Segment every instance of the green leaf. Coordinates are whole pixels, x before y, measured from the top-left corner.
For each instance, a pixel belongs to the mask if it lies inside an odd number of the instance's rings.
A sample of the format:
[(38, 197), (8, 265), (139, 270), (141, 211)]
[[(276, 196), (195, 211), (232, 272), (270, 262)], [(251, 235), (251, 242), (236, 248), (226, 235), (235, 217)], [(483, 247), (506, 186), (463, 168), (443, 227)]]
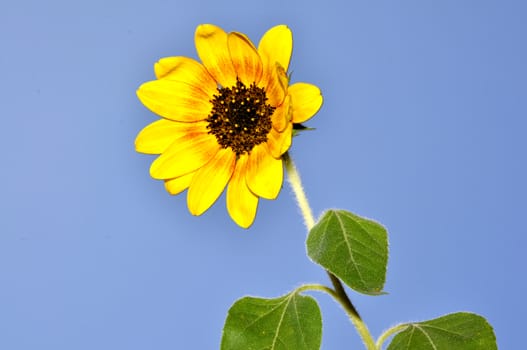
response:
[(329, 210), (322, 217), (315, 226), (311, 229), (307, 239), (307, 251), (310, 258), (332, 273), (353, 289), (364, 294), (375, 295), (381, 294), (385, 282), (388, 256), (388, 249), (387, 232), (383, 226), (373, 221), (358, 216), (343, 210)]
[(320, 310), (316, 301), (311, 296), (303, 296), (293, 292), (282, 297), (270, 299), (250, 297), (241, 298), (230, 308), (223, 331), (221, 350), (277, 350), (281, 349), (316, 350), (320, 348), (322, 332), (322, 323)]
[(482, 317), (472, 313), (461, 312), (451, 314), (429, 321), (408, 324), (408, 327), (394, 337), (387, 350), (492, 350), (497, 349), (496, 338), (491, 325)]

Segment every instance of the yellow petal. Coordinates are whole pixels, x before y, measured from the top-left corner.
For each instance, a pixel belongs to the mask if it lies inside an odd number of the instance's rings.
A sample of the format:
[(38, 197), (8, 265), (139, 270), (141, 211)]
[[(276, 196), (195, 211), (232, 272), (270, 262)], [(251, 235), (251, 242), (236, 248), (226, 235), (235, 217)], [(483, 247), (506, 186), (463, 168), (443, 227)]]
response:
[(258, 47), (258, 51), (263, 60), (264, 70), (273, 69), (276, 62), (287, 71), (291, 56), (293, 47), (292, 31), (285, 25), (278, 25), (268, 30), (261, 39)]
[(283, 154), (288, 151), (288, 150), (291, 146), (292, 142), (292, 138), (293, 124), (289, 122), (288, 126), (284, 132), (283, 132), (285, 135), (282, 142), (281, 147), (280, 154)]
[(150, 171), (151, 176), (156, 179), (169, 179), (182, 176), (196, 170), (201, 167), (213, 158), (220, 148), (214, 136), (203, 132), (190, 132), (179, 137), (151, 164)]
[(263, 143), (254, 147), (249, 155), (249, 159), (247, 164), (246, 181), (249, 188), (254, 194), (260, 197), (268, 199), (274, 199), (279, 195), (283, 180), (283, 171), (282, 160), (274, 158), (271, 154), (266, 143)]
[(162, 79), (145, 83), (139, 87), (137, 94), (142, 103), (153, 112), (168, 119), (183, 122), (193, 122), (203, 120), (207, 118), (211, 111), (212, 105), (209, 101), (212, 97), (199, 88), (183, 82)]
[(217, 92), (217, 84), (204, 66), (195, 60), (187, 57), (179, 56), (175, 57), (169, 57), (163, 58), (156, 63), (154, 68), (157, 79), (166, 79), (184, 82), (193, 86), (198, 87), (210, 96), (211, 96)]
[(172, 195), (176, 195), (180, 193), (189, 187), (190, 184), (195, 173), (193, 172), (176, 178), (165, 180), (165, 189)]
[(271, 117), (273, 129), (277, 131), (282, 132), (287, 126), (290, 121), (291, 115), (290, 109), (289, 96), (286, 96), (283, 103), (277, 107)]
[(185, 123), (172, 121), (164, 119), (160, 119), (150, 124), (140, 131), (135, 140), (135, 147), (137, 152), (149, 154), (159, 154), (165, 151), (175, 139), (190, 132), (198, 132), (200, 131), (207, 132), (206, 126), (208, 122)]
[(255, 82), (259, 82), (262, 74), (262, 65), (261, 60), (253, 44), (244, 35), (234, 32), (228, 34), (228, 45), (231, 59), (238, 77), (242, 83), (244, 83), (247, 87)]
[(269, 150), (271, 154), (274, 158), (279, 158), (290, 148), (292, 141), (292, 123), (288, 123), (287, 127), (283, 132), (279, 132), (272, 128), (268, 135), (268, 140), (267, 142)]
[(211, 24), (203, 24), (198, 26), (195, 33), (195, 43), (198, 55), (212, 77), (223, 87), (230, 87), (235, 85), (236, 81), (236, 73), (233, 66), (229, 52), (227, 34), (220, 28)]
[(244, 228), (247, 228), (252, 225), (256, 214), (258, 203), (258, 197), (251, 192), (247, 186), (245, 179), (246, 165), (248, 157), (247, 154), (243, 154), (236, 162), (236, 167), (230, 180), (228, 185), (226, 198), (227, 208), (232, 219), (240, 226)]
[(258, 86), (265, 89), (268, 102), (271, 106), (276, 107), (280, 105), (283, 101), (287, 91), (288, 79), (284, 69), (277, 63), (273, 69), (268, 70), (264, 70)]
[(200, 215), (204, 212), (215, 202), (222, 192), (230, 179), (235, 167), (236, 159), (235, 153), (230, 149), (221, 149), (210, 161), (196, 172), (190, 185), (187, 200), (187, 205), (192, 215)]
[(291, 98), (292, 110), (292, 119), (293, 123), (302, 123), (314, 116), (320, 108), (323, 102), (323, 98), (320, 89), (314, 85), (306, 83), (296, 83), (289, 86), (288, 91)]

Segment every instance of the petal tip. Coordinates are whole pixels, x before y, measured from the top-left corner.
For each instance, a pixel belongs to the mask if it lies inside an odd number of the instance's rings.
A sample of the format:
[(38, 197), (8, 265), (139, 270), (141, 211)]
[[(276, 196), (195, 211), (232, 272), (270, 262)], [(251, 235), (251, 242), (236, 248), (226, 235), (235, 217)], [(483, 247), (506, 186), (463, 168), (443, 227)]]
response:
[(224, 32), (224, 30), (218, 26), (217, 26), (213, 24), (204, 23), (206, 24), (201, 24), (196, 27), (195, 36), (199, 36), (205, 38), (207, 38), (213, 35), (218, 32)]

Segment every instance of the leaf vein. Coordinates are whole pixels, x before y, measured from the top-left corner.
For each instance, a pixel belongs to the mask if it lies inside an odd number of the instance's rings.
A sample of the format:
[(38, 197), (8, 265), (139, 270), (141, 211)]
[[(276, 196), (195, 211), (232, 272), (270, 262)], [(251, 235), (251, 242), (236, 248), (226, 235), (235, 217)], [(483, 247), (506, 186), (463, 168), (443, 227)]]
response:
[(250, 323), (245, 327), (243, 328), (242, 332), (244, 332), (249, 328), (262, 319), (281, 307), (284, 302), (282, 301), (274, 307), (272, 308), (268, 311), (259, 316)]
[(435, 344), (426, 331), (421, 328), (420, 325), (416, 324), (414, 324), (414, 327), (420, 331), (427, 339), (434, 350), (437, 350), (437, 346), (436, 348)]
[(282, 313), (280, 317), (280, 319), (277, 326), (277, 330), (274, 337), (273, 338), (271, 349), (275, 349), (275, 344), (278, 339), (278, 335), (280, 332), (280, 328), (282, 323), (287, 309), (291, 301), (292, 296), (288, 296), (286, 299), (286, 304)]
[(346, 243), (347, 249), (348, 247), (348, 252), (351, 260), (363, 285), (366, 285), (366, 282), (363, 277), (359, 268), (357, 268), (357, 264), (353, 255), (353, 251), (352, 250), (346, 234), (345, 231), (344, 225), (339, 215), (335, 215), (339, 223), (339, 225), (341, 229), (342, 235)]
[[(343, 214), (349, 217), (350, 218), (359, 225), (364, 232), (368, 233), (371, 230), (366, 229), (362, 222), (360, 222), (364, 220), (363, 219), (359, 220), (350, 213), (344, 212)], [(376, 235), (369, 234), (369, 237), (377, 244), (378, 248), (384, 250), (383, 247), (383, 245), (381, 241), (376, 239), (378, 237), (375, 237)], [(379, 225), (379, 224), (372, 221), (373, 224)]]

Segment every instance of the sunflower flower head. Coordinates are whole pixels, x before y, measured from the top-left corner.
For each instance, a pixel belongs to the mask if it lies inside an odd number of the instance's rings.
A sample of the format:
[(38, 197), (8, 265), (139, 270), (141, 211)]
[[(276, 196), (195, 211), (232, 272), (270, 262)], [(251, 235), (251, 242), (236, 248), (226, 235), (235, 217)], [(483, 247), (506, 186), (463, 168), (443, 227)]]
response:
[(156, 80), (146, 82), (138, 88), (137, 95), (142, 103), (162, 118), (146, 126), (138, 135), (134, 144), (138, 152), (159, 155), (150, 166), (150, 173), (153, 178), (164, 180), (166, 190), (171, 194), (179, 194), (188, 188), (187, 199), (188, 210), (194, 215), (201, 215), (212, 205), (226, 188), (227, 209), (232, 219), (240, 226), (246, 228), (252, 224), (256, 214), (259, 198), (276, 199), (283, 184), (283, 165), (282, 156), (292, 145), (293, 124), (299, 124), (311, 118), (319, 109), (322, 104), (322, 98), (319, 88), (309, 83), (295, 83), (290, 85), (287, 72), (292, 51), (292, 33), (286, 25), (275, 26), (265, 33), (257, 47), (243, 34), (235, 32), (227, 33), (216, 25), (204, 24), (197, 27), (195, 34), (195, 43), (200, 62), (190, 58), (181, 56), (163, 58), (155, 64)]

